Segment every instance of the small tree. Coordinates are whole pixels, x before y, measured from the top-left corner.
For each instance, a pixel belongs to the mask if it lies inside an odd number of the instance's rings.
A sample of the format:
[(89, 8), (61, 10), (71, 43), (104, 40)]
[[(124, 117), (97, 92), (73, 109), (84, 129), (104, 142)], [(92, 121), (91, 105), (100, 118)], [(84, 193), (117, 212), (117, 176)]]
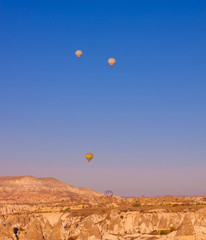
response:
[(172, 232), (176, 230), (174, 227), (170, 227), (170, 232)]
[(132, 207), (140, 207), (142, 205), (139, 203), (136, 203), (132, 204)]
[(163, 230), (161, 230), (160, 233), (160, 235), (166, 235), (166, 232)]

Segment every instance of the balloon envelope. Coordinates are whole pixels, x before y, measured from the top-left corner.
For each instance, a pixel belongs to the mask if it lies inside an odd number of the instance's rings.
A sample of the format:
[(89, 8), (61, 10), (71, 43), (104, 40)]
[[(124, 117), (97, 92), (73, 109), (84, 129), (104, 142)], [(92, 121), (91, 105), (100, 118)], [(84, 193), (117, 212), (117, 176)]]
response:
[(89, 162), (92, 160), (93, 156), (93, 154), (91, 153), (87, 153), (86, 152), (85, 157), (88, 161)]
[(113, 192), (110, 190), (106, 190), (104, 194), (106, 197), (112, 197), (113, 196)]
[(109, 63), (111, 67), (115, 64), (116, 60), (113, 58), (109, 58), (108, 60), (108, 64)]
[(75, 55), (79, 58), (82, 56), (83, 52), (81, 50), (77, 50), (75, 53)]

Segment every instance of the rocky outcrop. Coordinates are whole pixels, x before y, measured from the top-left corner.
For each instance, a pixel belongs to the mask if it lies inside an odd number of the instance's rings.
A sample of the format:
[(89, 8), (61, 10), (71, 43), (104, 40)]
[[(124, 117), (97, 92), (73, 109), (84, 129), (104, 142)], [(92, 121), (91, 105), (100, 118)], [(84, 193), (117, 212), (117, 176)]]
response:
[(194, 227), (191, 221), (189, 214), (186, 214), (184, 218), (176, 234), (175, 240), (195, 240), (195, 236)]
[(18, 230), (18, 235), (17, 233), (18, 239), (25, 240), (44, 240), (42, 228), (40, 221), (38, 219), (34, 219), (31, 223), (24, 228), (20, 227)]
[(59, 219), (58, 223), (54, 225), (54, 226), (48, 239), (49, 240), (62, 240), (63, 238), (62, 229), (63, 231), (62, 226), (62, 221), (63, 220)]
[(86, 218), (83, 223), (83, 226), (81, 231), (80, 234), (77, 239), (79, 240), (94, 239), (101, 239), (101, 234), (102, 236), (100, 229), (98, 225), (96, 224), (95, 223), (94, 219), (90, 218)]
[[(0, 192), (1, 200), (7, 201), (7, 204), (15, 202), (16, 203), (28, 203), (51, 202), (60, 201), (66, 199), (77, 198), (92, 198), (101, 197), (102, 194), (87, 188), (76, 188), (70, 185), (57, 180), (53, 178), (38, 178), (31, 176), (20, 176), (18, 177), (0, 177)], [(1, 213), (7, 213), (8, 210), (5, 207), (0, 210)]]
[(86, 188), (76, 188), (52, 178), (46, 178), (40, 179), (28, 176), (22, 177), (8, 177), (0, 178), (0, 240), (67, 240), (71, 239), (80, 240), (177, 240), (206, 240), (206, 209), (204, 205), (206, 202), (206, 197), (171, 197), (171, 196), (152, 198), (130, 199), (114, 197), (107, 198), (98, 193)]
[(0, 213), (3, 215), (5, 215), (17, 213), (21, 212), (21, 213), (29, 211), (32, 212), (36, 210), (37, 208), (34, 206), (23, 204), (8, 204), (0, 206)]
[(8, 226), (1, 222), (0, 225), (0, 240), (16, 240), (16, 237), (12, 229), (8, 224)]
[(205, 217), (206, 209), (195, 212), (186, 213), (176, 212), (178, 213), (167, 212), (160, 210), (143, 213), (139, 211), (129, 211), (125, 212), (114, 210), (106, 212), (103, 214), (91, 214), (87, 216), (74, 216), (69, 212), (60, 214), (58, 213), (50, 213), (50, 215), (35, 213), (29, 216), (26, 214), (10, 215), (2, 217), (0, 228), (0, 240), (16, 240), (17, 238), (21, 240), (67, 240), (71, 238), (79, 240), (137, 240), (141, 239), (182, 240), (202, 240), (206, 239), (206, 234)]
[(49, 221), (47, 220), (43, 228), (43, 235), (45, 239), (48, 239), (51, 234), (53, 228)]

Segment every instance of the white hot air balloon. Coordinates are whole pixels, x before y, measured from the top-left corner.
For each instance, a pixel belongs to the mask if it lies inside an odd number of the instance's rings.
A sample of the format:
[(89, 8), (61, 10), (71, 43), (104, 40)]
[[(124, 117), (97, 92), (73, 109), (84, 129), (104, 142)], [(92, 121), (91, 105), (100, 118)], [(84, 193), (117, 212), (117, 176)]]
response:
[(81, 50), (77, 50), (75, 53), (75, 55), (79, 58), (82, 56), (83, 52)]

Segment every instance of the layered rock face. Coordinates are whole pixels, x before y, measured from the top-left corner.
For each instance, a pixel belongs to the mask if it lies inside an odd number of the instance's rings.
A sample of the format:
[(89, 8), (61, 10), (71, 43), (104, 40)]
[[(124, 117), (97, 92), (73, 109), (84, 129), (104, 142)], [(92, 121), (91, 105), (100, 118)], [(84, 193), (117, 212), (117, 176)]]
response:
[(0, 177), (0, 201), (4, 200), (7, 204), (10, 203), (26, 203), (51, 202), (60, 201), (65, 199), (72, 198), (76, 199), (77, 198), (84, 198), (86, 195), (86, 198), (99, 197), (103, 195), (87, 188), (76, 188), (68, 184), (61, 182), (56, 179), (52, 178), (36, 178), (32, 176), (21, 176), (19, 177)]
[(195, 234), (194, 227), (192, 223), (189, 215), (186, 215), (179, 228), (176, 234), (176, 240), (185, 240), (183, 239), (193, 240), (193, 239), (195, 240)]
[[(181, 207), (172, 204), (172, 197), (158, 198), (127, 199), (121, 198), (104, 198), (101, 194), (89, 189), (81, 188), (76, 188), (52, 178), (39, 179), (28, 176), (22, 177), (8, 177), (0, 178), (0, 240), (141, 240), (153, 240), (157, 239), (164, 240), (206, 240), (206, 208), (204, 205), (205, 198), (191, 198), (192, 203), (186, 198), (186, 204)], [(168, 207), (158, 205), (161, 200), (164, 204), (168, 200)], [(142, 201), (143, 208), (138, 207), (137, 201)], [(197, 204), (201, 200), (204, 204), (200, 206)], [(180, 202), (177, 197), (175, 197), (178, 204)], [(181, 204), (184, 199), (181, 198)]]
[[(136, 211), (131, 211), (123, 212), (115, 210), (111, 210), (104, 214), (92, 214), (88, 216), (74, 216), (71, 212), (59, 213), (46, 213), (14, 214), (1, 216), (0, 233), (0, 240), (17, 240), (66, 240), (70, 239), (85, 240), (110, 240), (161, 239), (181, 240), (206, 239), (206, 209), (202, 209), (196, 212), (184, 213), (179, 213), (165, 212), (165, 210), (160, 210), (144, 213)], [(156, 234), (153, 232), (160, 232), (160, 234)], [(173, 231), (169, 232), (171, 228)]]

